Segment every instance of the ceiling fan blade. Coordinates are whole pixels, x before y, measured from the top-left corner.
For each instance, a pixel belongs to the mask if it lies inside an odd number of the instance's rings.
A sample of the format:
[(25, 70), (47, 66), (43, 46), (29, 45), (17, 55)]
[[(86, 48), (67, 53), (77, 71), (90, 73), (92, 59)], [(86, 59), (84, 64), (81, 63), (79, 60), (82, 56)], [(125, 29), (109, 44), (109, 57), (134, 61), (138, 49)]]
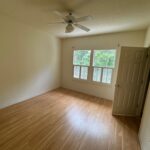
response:
[(53, 13), (60, 17), (66, 21), (66, 18), (63, 14), (63, 12), (57, 10), (56, 9)]
[(58, 16), (63, 17), (64, 17), (60, 11), (56, 10), (52, 12)]
[(87, 32), (91, 31), (90, 30), (90, 29), (82, 25), (78, 24), (74, 24), (75, 26)]
[(79, 22), (91, 20), (93, 19), (92, 16), (82, 16), (84, 17), (76, 18), (75, 22)]
[(65, 22), (61, 21), (63, 22), (59, 21), (61, 22), (54, 22), (48, 23), (48, 25), (57, 24), (65, 24)]

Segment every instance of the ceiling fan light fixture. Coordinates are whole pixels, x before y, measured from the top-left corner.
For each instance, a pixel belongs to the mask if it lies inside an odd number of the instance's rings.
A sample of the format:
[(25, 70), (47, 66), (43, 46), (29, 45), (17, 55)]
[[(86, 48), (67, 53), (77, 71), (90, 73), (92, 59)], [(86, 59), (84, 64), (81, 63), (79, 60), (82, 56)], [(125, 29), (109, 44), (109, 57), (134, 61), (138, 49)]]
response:
[(74, 29), (73, 25), (72, 24), (68, 24), (66, 27), (67, 34), (68, 33), (69, 33), (73, 31)]
[(60, 23), (67, 24), (67, 25), (65, 29), (65, 33), (69, 33), (73, 32), (76, 27), (86, 32), (88, 32), (91, 30), (85, 26), (82, 25), (78, 22), (86, 21), (92, 19), (92, 17), (90, 16), (84, 16), (77, 18), (73, 15), (72, 16), (72, 12), (68, 11), (70, 12), (66, 11), (68, 12), (68, 15), (65, 16), (61, 13), (63, 12), (57, 11), (55, 11), (55, 15), (56, 14), (62, 18), (63, 20), (63, 22), (57, 22)]

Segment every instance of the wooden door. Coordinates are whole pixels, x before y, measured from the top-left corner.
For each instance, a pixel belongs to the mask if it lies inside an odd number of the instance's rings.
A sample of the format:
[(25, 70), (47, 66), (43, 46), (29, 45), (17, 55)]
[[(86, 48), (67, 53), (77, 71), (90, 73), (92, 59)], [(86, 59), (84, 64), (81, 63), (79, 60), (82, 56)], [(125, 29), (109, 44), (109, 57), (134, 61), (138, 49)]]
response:
[(117, 79), (115, 91), (115, 95), (113, 107), (113, 114), (116, 115), (133, 116), (137, 116), (138, 112), (137, 113), (140, 101), (139, 97), (140, 97), (141, 88), (143, 83), (143, 75), (146, 62), (147, 58), (147, 50), (146, 48), (128, 47), (122, 47), (121, 50), (119, 65)]

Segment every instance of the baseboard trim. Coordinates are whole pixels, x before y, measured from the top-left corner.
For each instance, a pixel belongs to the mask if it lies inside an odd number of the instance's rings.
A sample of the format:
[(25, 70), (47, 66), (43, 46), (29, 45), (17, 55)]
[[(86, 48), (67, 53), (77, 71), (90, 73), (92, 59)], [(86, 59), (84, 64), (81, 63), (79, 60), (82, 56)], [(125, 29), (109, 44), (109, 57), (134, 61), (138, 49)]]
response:
[(39, 93), (39, 94), (26, 99), (24, 99), (12, 104), (2, 106), (1, 108), (0, 106), (0, 110), (4, 109), (8, 107), (10, 107), (14, 105), (16, 105), (23, 102), (30, 100), (39, 96), (41, 96), (47, 93), (57, 89), (62, 87), (59, 87), (61, 86), (57, 87), (53, 89), (49, 89), (43, 92)]
[(138, 134), (139, 145), (140, 143), (140, 149), (143, 150), (144, 150), (142, 145), (141, 140)]
[(123, 114), (119, 114), (112, 112), (113, 117), (114, 116), (118, 116), (129, 117), (139, 117), (139, 116), (127, 115)]
[(60, 87), (68, 90), (70, 90), (84, 94), (88, 94), (87, 95), (97, 97), (101, 99), (107, 100), (113, 102), (113, 100), (104, 98), (93, 94), (89, 94), (90, 93), (79, 90), (71, 88), (61, 86), (63, 87)]

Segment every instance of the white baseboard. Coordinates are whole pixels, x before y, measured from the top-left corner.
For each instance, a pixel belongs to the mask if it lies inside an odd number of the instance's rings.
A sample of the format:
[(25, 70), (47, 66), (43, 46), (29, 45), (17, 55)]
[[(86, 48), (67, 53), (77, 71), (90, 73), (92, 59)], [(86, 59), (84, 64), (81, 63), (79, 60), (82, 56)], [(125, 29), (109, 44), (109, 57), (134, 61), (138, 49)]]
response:
[(30, 96), (24, 99), (20, 99), (15, 102), (9, 103), (2, 105), (0, 103), (0, 109), (1, 109), (12, 106), (13, 105), (26, 101), (38, 96), (42, 95), (46, 93), (54, 90), (60, 87), (55, 87), (57, 88), (49, 89), (48, 89), (44, 91), (39, 92), (39, 93), (32, 96)]

